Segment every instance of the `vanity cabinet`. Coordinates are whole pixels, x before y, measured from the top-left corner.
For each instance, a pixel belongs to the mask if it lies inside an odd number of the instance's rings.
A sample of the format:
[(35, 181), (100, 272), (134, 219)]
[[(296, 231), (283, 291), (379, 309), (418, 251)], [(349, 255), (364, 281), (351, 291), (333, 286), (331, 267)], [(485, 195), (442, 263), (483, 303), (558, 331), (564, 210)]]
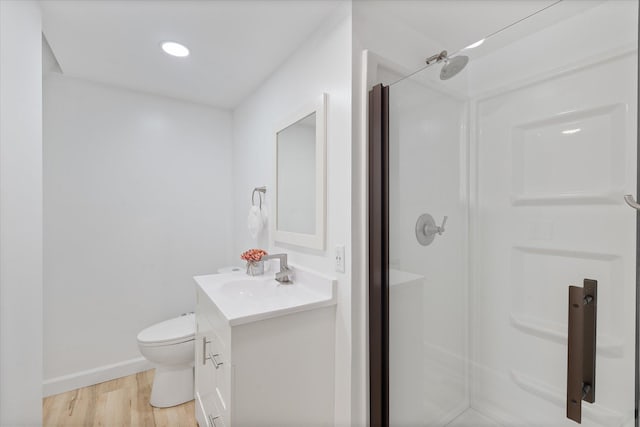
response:
[(195, 378), (196, 416), (200, 427), (213, 427), (334, 425), (334, 396), (335, 304), (264, 318), (239, 320), (229, 319), (217, 306), (204, 288), (198, 284), (196, 308), (196, 337)]
[(196, 415), (200, 427), (221, 427), (230, 425), (230, 414), (228, 409), (230, 401), (229, 385), (231, 381), (231, 372), (229, 358), (229, 348), (222, 343), (228, 340), (219, 337), (225, 333), (224, 327), (214, 328), (215, 316), (211, 309), (207, 310), (207, 304), (201, 303), (202, 295), (198, 292), (198, 301), (196, 309), (195, 380)]

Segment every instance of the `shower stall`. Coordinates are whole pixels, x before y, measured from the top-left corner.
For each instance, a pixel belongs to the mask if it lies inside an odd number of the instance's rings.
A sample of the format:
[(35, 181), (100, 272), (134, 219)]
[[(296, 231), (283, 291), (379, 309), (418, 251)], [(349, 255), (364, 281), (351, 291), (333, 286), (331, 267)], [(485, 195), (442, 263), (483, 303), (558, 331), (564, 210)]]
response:
[(554, 426), (625, 427), (638, 426), (637, 256), (638, 212), (631, 206), (638, 190), (638, 2), (633, 0), (567, 1), (553, 3), (467, 46), (442, 46), (437, 52), (424, 52), (425, 67), (412, 72), (389, 66), (378, 69), (377, 82), (369, 94), (369, 309), (370, 411), (371, 426)]

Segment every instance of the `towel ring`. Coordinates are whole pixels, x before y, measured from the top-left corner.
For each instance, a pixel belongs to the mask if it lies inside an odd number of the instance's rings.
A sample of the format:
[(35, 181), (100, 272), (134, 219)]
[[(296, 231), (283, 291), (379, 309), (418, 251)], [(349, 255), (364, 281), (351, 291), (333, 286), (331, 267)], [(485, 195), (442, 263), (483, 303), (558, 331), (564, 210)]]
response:
[(256, 206), (255, 201), (255, 193), (258, 192), (259, 196), (259, 208), (261, 211), (262, 207), (262, 194), (266, 193), (266, 188), (267, 187), (263, 186), (261, 187), (257, 187), (253, 189), (251, 199), (252, 206)]

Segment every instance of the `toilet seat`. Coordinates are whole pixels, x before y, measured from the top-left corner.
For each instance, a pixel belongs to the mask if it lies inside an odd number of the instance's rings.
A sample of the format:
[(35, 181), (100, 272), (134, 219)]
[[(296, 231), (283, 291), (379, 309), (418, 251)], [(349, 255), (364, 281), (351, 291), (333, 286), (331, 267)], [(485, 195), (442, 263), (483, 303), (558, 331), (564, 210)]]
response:
[(155, 324), (141, 331), (137, 337), (138, 343), (142, 346), (166, 346), (178, 344), (195, 340), (195, 316), (192, 312), (191, 313)]
[(189, 338), (177, 340), (172, 340), (160, 342), (146, 342), (138, 341), (139, 346), (144, 347), (164, 347), (181, 344), (186, 342), (190, 342), (195, 340), (194, 336)]

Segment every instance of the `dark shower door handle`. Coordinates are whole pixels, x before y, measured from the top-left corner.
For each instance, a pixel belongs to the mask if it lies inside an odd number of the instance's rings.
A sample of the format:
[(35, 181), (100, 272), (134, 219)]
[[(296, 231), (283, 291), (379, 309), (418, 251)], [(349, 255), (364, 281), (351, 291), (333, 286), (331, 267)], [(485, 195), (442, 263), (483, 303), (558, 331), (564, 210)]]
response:
[(569, 286), (568, 313), (567, 392), (566, 409), (568, 418), (581, 424), (582, 399), (590, 403), (595, 403), (596, 338), (597, 308), (597, 280), (584, 279), (583, 287)]

